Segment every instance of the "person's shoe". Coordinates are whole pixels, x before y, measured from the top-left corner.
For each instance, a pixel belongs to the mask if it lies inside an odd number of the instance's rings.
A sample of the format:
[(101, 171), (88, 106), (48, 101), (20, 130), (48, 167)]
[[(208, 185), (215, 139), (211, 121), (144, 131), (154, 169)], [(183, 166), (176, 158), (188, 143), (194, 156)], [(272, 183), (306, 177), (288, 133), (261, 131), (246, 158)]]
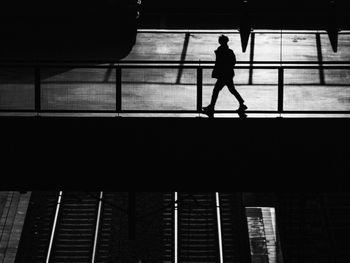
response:
[(202, 108), (203, 109), (203, 113), (206, 114), (209, 118), (213, 118), (214, 116), (214, 111), (212, 107), (211, 106), (207, 106)]
[(244, 119), (247, 118), (247, 114), (243, 111), (238, 111), (239, 118), (240, 118)]
[(238, 109), (237, 111), (244, 111), (248, 109), (248, 108), (245, 104), (241, 104)]

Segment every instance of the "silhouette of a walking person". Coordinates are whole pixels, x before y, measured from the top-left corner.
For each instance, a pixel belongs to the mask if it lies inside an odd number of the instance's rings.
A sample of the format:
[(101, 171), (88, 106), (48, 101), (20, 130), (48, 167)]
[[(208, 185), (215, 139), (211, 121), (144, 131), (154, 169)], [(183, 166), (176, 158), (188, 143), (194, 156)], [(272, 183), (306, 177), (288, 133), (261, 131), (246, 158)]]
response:
[(234, 52), (229, 48), (227, 44), (229, 40), (227, 36), (221, 35), (218, 39), (220, 46), (215, 51), (216, 59), (214, 68), (212, 72), (212, 77), (217, 79), (213, 90), (210, 104), (206, 107), (203, 107), (203, 112), (209, 116), (209, 117), (213, 117), (215, 109), (215, 106), (219, 93), (223, 88), (226, 85), (231, 93), (235, 96), (239, 103), (239, 107), (237, 111), (242, 112), (247, 109), (243, 99), (235, 88), (233, 81), (233, 77), (235, 76), (234, 67), (236, 62), (236, 58)]

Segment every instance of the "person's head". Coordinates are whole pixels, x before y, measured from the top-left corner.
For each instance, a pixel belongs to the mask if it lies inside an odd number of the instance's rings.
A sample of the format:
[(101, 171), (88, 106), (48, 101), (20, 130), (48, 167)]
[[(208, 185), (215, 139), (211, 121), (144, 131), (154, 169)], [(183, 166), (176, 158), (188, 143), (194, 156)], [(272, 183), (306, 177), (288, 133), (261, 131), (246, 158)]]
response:
[(222, 45), (227, 45), (227, 44), (229, 40), (227, 36), (223, 35), (221, 35), (218, 39), (219, 44)]

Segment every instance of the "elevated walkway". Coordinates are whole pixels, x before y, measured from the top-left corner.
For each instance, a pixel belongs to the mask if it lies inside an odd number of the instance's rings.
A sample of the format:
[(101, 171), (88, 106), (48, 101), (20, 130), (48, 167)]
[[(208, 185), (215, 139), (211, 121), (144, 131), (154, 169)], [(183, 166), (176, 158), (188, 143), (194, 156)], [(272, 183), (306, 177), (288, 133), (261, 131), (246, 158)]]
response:
[[(172, 30), (139, 30), (135, 46), (131, 53), (122, 61), (107, 60), (95, 61), (38, 62), (33, 63), (2, 61), (0, 72), (0, 112), (4, 115), (17, 115), (44, 116), (58, 114), (64, 115), (80, 113), (89, 114), (102, 114), (118, 116), (156, 116), (160, 114), (177, 117), (182, 116), (199, 116), (201, 107), (209, 103), (214, 81), (210, 76), (214, 61), (214, 51), (217, 47), (217, 37), (222, 33), (228, 34), (230, 47), (236, 52), (237, 60), (235, 83), (237, 89), (242, 95), (248, 106), (248, 117), (297, 115), (298, 116), (346, 116), (350, 112), (349, 99), (350, 54), (348, 50), (350, 40), (348, 31), (342, 31), (339, 36), (338, 53), (333, 53), (326, 31), (297, 31), (257, 30), (252, 33), (245, 53), (241, 52), (241, 42), (238, 30)], [(225, 88), (220, 94), (217, 106), (217, 113), (232, 114), (239, 104)]]

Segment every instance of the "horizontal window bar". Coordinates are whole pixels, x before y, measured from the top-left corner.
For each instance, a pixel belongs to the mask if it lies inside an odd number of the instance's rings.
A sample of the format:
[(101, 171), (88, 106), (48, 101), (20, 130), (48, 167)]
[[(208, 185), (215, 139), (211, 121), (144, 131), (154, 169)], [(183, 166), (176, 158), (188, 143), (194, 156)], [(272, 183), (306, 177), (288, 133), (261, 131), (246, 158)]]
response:
[[(125, 64), (145, 64), (149, 65), (158, 64), (182, 64), (180, 65), (191, 64), (199, 65), (206, 64), (214, 64), (216, 61), (204, 60), (188, 60), (184, 61), (174, 60), (120, 60), (116, 61), (112, 60), (111, 61), (105, 60), (101, 61), (97, 60), (75, 61), (64, 60), (58, 61), (53, 60), (51, 61), (36, 61), (8, 60), (2, 60), (0, 63), (0, 67), (21, 66), (21, 67), (36, 66), (48, 67), (59, 66), (70, 67), (74, 66), (76, 67), (80, 66), (82, 67), (86, 66), (93, 67), (111, 67), (120, 65)], [(350, 64), (350, 60), (345, 60), (343, 61), (237, 61), (236, 64), (283, 64), (297, 64), (306, 65), (313, 64), (317, 65), (321, 64), (338, 65), (346, 65)], [(97, 64), (105, 64), (103, 65), (95, 65)]]
[[(119, 67), (122, 68), (153, 68), (155, 69), (160, 68), (164, 69), (168, 68), (179, 69), (179, 68), (194, 69), (200, 68), (207, 69), (212, 69), (214, 65), (154, 65), (150, 64), (140, 65), (135, 64), (133, 65), (116, 65), (111, 66), (107, 65), (72, 65), (74, 64), (56, 65), (51, 64), (49, 65), (43, 65), (39, 66), (31, 65), (0, 65), (0, 68), (30, 68), (39, 67), (40, 69), (51, 68), (68, 68), (72, 69), (81, 68), (107, 69), (113, 68), (114, 69)], [(306, 65), (300, 66), (277, 66), (279, 65), (273, 66), (236, 66), (235, 69), (276, 69), (280, 68), (289, 69), (350, 69), (350, 63), (349, 66), (341, 66), (337, 65), (333, 66), (310, 66)]]
[[(298, 110), (291, 111), (289, 110), (280, 112), (276, 110), (248, 110), (244, 113), (251, 114), (280, 114), (278, 113), (287, 114), (350, 114), (350, 111), (330, 111), (318, 110), (320, 111), (312, 110), (302, 110), (298, 111)], [(142, 114), (161, 113), (186, 114), (191, 113), (195, 114), (202, 113), (195, 110), (122, 110), (118, 113), (138, 113)], [(97, 113), (95, 114), (102, 113), (116, 113), (116, 110), (41, 110), (40, 113)], [(7, 113), (36, 113), (36, 110), (21, 110), (17, 109), (13, 110), (9, 109), (0, 109), (0, 112)], [(215, 113), (225, 113), (229, 114), (236, 113), (238, 112), (235, 110), (215, 110)]]

